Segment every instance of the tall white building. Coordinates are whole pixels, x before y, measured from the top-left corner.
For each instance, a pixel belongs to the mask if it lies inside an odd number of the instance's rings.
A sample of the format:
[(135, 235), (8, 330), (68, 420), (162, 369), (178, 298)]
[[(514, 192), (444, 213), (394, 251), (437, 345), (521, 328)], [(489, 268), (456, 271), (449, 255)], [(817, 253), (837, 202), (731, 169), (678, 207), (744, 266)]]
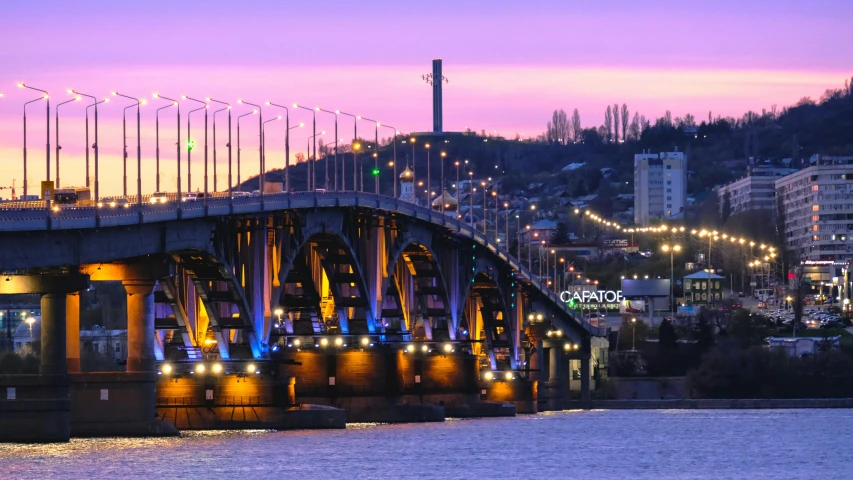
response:
[(636, 154), (634, 160), (634, 222), (641, 226), (646, 226), (654, 219), (683, 219), (686, 193), (686, 160), (683, 152), (662, 152), (658, 154), (646, 153)]
[(753, 210), (775, 210), (775, 183), (778, 178), (788, 175), (796, 171), (796, 169), (767, 166), (749, 167), (748, 175), (718, 189), (719, 207), (722, 215), (727, 198), (729, 203), (729, 214), (736, 214)]
[(835, 261), (853, 259), (853, 181), (853, 158), (831, 157), (820, 160), (814, 165), (781, 178), (775, 181), (776, 194), (779, 199), (780, 211), (784, 218), (786, 245), (787, 249), (793, 251), (799, 260), (814, 260)]

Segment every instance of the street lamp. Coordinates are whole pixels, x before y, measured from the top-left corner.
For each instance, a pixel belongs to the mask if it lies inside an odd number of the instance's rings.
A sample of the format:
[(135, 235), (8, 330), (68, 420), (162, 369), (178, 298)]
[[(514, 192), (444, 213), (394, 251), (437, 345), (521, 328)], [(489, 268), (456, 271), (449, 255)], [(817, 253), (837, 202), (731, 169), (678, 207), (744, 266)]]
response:
[[(315, 172), (316, 166), (316, 152), (315, 155), (314, 165), (311, 169), (313, 176), (309, 185), (310, 191), (316, 191), (316, 176)], [(307, 146), (308, 153), (310, 153), (312, 141), (316, 148), (316, 137), (321, 136), (327, 132), (322, 131), (320, 132), (308, 137), (308, 141)], [(310, 158), (309, 160), (309, 167), (310, 165)]]
[(293, 108), (300, 108), (312, 112), (312, 136), (308, 138), (313, 138), (314, 140), (313, 148), (314, 162), (313, 167), (311, 161), (311, 150), (307, 151), (308, 159), (308, 191), (314, 191), (316, 187), (316, 144), (316, 111), (313, 109), (293, 103)]
[(260, 166), (259, 179), (259, 193), (261, 197), (261, 203), (263, 204), (264, 187), (265, 179), (264, 180), (265, 172), (265, 168), (264, 147), (265, 139), (263, 136), (263, 130), (262, 126), (263, 122), (262, 117), (262, 107), (258, 105), (239, 99), (238, 98), (238, 103), (243, 103), (255, 107), (259, 115), (259, 162)]
[[(56, 183), (55, 188), (60, 188), (60, 153), (61, 147), (59, 143), (59, 107), (68, 103), (81, 100), (81, 96), (78, 95), (71, 99), (60, 103), (56, 106), (55, 117), (55, 146), (56, 152), (55, 156), (56, 178)], [(2, 97), (1, 93), (0, 97)]]
[[(25, 88), (43, 93), (43, 96), (37, 100), (44, 99), (46, 102), (46, 180), (50, 181), (51, 177), (50, 170), (50, 112), (49, 93), (44, 90), (27, 85), (23, 83), (18, 83), (18, 88)], [(24, 150), (25, 154), (24, 159), (24, 194), (26, 197), (26, 191), (27, 187), (26, 182), (26, 114), (24, 110)]]
[(379, 185), (378, 180), (379, 180), (377, 172), (378, 172), (378, 154), (379, 150), (378, 137), (378, 132), (379, 124), (377, 121), (363, 117), (358, 117), (360, 119), (374, 123), (375, 127), (375, 142), (374, 165), (374, 174), (375, 194), (379, 194)]
[[(141, 174), (141, 137), (140, 114), (140, 106), (146, 102), (137, 98), (122, 94), (112, 91), (113, 95), (133, 100), (136, 102), (137, 116), (137, 200), (137, 204), (139, 209), (138, 214), (141, 220), (142, 212), (142, 197)], [(125, 107), (123, 114), (123, 135), (124, 139), (123, 143), (124, 147), (123, 156), (124, 173), (123, 194), (127, 198), (127, 184), (126, 161), (127, 157), (126, 144), (126, 139), (125, 126), (126, 126), (125, 115), (126, 109), (134, 106)]]
[[(162, 96), (155, 92), (152, 97), (158, 98), (172, 102), (172, 105), (176, 106), (177, 110), (177, 140), (176, 142), (177, 158), (176, 164), (177, 168), (177, 183), (176, 196), (178, 215), (180, 216), (182, 194), (181, 196), (181, 169), (180, 162), (181, 158), (180, 151), (181, 153), (180, 116), (180, 106), (177, 100)], [(159, 182), (159, 159), (158, 162), (158, 171), (157, 173)]]
[[(427, 154), (427, 192), (429, 192), (431, 185), (431, 176), (430, 153), (430, 144), (426, 142), (425, 147)], [(431, 198), (429, 198), (429, 194), (427, 194), (427, 207), (430, 207)], [(485, 203), (485, 198), (484, 201)]]
[[(201, 109), (205, 110), (204, 141), (204, 204), (206, 209), (208, 197), (208, 114), (209, 104), (203, 101), (183, 95), (182, 98), (202, 104), (203, 105), (199, 109), (191, 110), (188, 114), (188, 141), (194, 144), (194, 143), (191, 137), (190, 124), (190, 118), (192, 113)], [(188, 151), (188, 170), (187, 174), (188, 180), (188, 193), (190, 190), (190, 184), (191, 174), (190, 167), (191, 147)]]
[(243, 115), (239, 115), (237, 119), (237, 138), (238, 142), (237, 169), (237, 184), (242, 192), (241, 175), (241, 160), (240, 123), (240, 119), (244, 117), (258, 113), (258, 110), (253, 110)]
[[(274, 121), (280, 120), (282, 118), (279, 114), (279, 116), (273, 118), (262, 123), (262, 135), (264, 139), (265, 137), (265, 128), (266, 124), (267, 124)], [(265, 158), (265, 146), (264, 144), (263, 151), (263, 155)]]
[(636, 318), (632, 318), (631, 320), (632, 324), (632, 351), (636, 351), (635, 346), (635, 338), (636, 322)]
[(671, 320), (675, 319), (674, 318), (674, 261), (674, 256), (675, 252), (680, 252), (682, 248), (680, 245), (672, 245), (672, 246), (665, 244), (660, 248), (665, 252), (670, 253), (671, 266), (670, 285), (670, 292)]
[(390, 128), (394, 133), (392, 144), (393, 144), (393, 182), (392, 180), (393, 188), (393, 194), (394, 198), (397, 198), (397, 167), (396, 144), (396, 137), (400, 132), (396, 130), (396, 128), (386, 124), (376, 123), (380, 127)]
[[(334, 157), (334, 190), (338, 191), (338, 146), (338, 112), (326, 110), (320, 107), (315, 107), (316, 111), (322, 112), (334, 115), (335, 119), (334, 124), (335, 128)], [(326, 189), (329, 190), (329, 183), (328, 160), (325, 161), (326, 179)]]
[(160, 192), (160, 160), (159, 137), (159, 111), (169, 108), (173, 106), (178, 106), (178, 102), (174, 101), (169, 104), (169, 105), (156, 109), (155, 114), (155, 120), (156, 154), (156, 165), (155, 188), (155, 192)]
[(24, 103), (23, 114), (23, 133), (23, 181), (23, 195), (25, 200), (27, 200), (27, 138), (27, 128), (26, 107), (28, 104), (36, 102), (45, 99), (47, 99), (47, 95), (44, 95), (38, 98)]
[[(286, 113), (285, 118), (286, 122), (285, 155), (286, 158), (284, 171), (285, 175), (285, 191), (289, 193), (291, 189), (290, 186), (289, 154), (289, 148), (290, 144), (289, 139), (289, 133), (292, 129), (289, 125), (289, 108), (285, 106), (267, 101), (266, 105), (272, 106), (284, 109)], [(301, 122), (298, 126), (292, 128), (297, 128), (303, 126)]]
[[(348, 116), (353, 118), (354, 122), (354, 134), (352, 142), (353, 158), (353, 190), (354, 192), (358, 190), (358, 186), (357, 175), (358, 171), (357, 166), (357, 150), (356, 145), (358, 136), (357, 135), (357, 124), (358, 116), (337, 110), (336, 109), (335, 113)], [(342, 190), (345, 190), (345, 177), (343, 176), (344, 168), (342, 165)]]
[[(95, 141), (92, 147), (94, 150), (94, 198), (93, 203), (96, 205), (99, 199), (99, 158), (98, 135), (98, 111), (97, 104), (104, 103), (110, 101), (106, 98), (99, 102), (97, 101), (96, 97), (76, 91), (72, 89), (67, 89), (68, 93), (83, 96), (92, 99), (94, 103), (89, 106), (94, 106), (95, 137)], [(87, 119), (87, 127), (86, 131), (87, 135), (87, 154), (88, 152), (88, 116)], [(88, 185), (88, 167), (87, 169), (87, 187)], [(98, 210), (95, 210), (96, 216), (98, 215)], [(24, 186), (26, 192), (26, 182)], [(88, 157), (87, 159), (87, 168), (88, 166)]]
[(223, 111), (228, 111), (228, 131), (229, 137), (227, 145), (229, 149), (229, 164), (228, 187), (229, 200), (231, 197), (231, 116), (231, 106), (229, 103), (220, 101), (207, 97), (205, 101), (224, 105), (224, 107), (213, 112), (213, 189), (215, 193), (218, 189), (217, 180), (217, 160), (216, 149), (217, 145), (216, 138), (216, 114)]

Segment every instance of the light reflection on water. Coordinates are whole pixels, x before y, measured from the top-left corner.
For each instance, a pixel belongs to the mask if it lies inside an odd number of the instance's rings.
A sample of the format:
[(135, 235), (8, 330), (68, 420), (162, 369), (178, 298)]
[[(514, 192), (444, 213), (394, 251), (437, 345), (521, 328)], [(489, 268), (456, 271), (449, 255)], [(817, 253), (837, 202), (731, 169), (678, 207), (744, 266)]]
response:
[(497, 419), (451, 420), (444, 423), (387, 425), (367, 423), (351, 425), (345, 430), (275, 432), (266, 430), (188, 432), (177, 438), (74, 439), (68, 444), (34, 445), (0, 445), (0, 479), (61, 478), (190, 478), (202, 475), (206, 478), (343, 478), (347, 479), (402, 478), (472, 478), (697, 479), (781, 478), (788, 479), (853, 479), (853, 455), (847, 454), (853, 441), (853, 410), (662, 410), (658, 411), (566, 411)]

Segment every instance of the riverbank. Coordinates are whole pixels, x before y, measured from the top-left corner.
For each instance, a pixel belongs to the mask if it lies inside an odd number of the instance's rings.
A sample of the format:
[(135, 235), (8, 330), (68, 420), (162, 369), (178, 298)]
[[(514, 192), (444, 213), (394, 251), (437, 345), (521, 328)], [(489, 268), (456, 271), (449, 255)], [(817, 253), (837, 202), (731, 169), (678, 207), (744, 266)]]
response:
[[(614, 410), (681, 409), (814, 409), (837, 408), (853, 408), (853, 398), (827, 399), (805, 399), (674, 399), (668, 400), (664, 399), (656, 400), (651, 399), (637, 400), (592, 400), (587, 408), (594, 409)], [(567, 404), (567, 409), (580, 409), (585, 408), (580, 401), (572, 401)]]

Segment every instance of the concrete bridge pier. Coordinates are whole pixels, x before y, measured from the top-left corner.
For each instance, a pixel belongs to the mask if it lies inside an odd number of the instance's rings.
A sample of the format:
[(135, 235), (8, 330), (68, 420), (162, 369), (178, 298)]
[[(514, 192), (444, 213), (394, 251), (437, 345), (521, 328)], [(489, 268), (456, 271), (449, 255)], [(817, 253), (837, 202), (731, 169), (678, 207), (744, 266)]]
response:
[(71, 419), (68, 369), (66, 363), (66, 294), (89, 288), (89, 276), (73, 273), (51, 273), (47, 274), (6, 275), (6, 281), (0, 281), (0, 294), (41, 294), (41, 356), (38, 375), (0, 375), (0, 442), (67, 442), (71, 435)]
[(77, 292), (71, 292), (66, 297), (65, 318), (66, 332), (65, 336), (66, 344), (66, 362), (68, 373), (81, 373), (80, 350), (80, 294)]
[[(169, 259), (147, 258), (123, 264), (82, 265), (80, 270), (88, 273), (93, 281), (121, 281), (127, 294), (128, 355), (126, 372), (99, 372), (75, 373), (71, 375), (71, 400), (72, 434), (76, 436), (160, 436), (177, 434), (174, 426), (157, 418), (156, 407), (156, 387), (159, 376), (156, 371), (154, 289), (158, 280), (168, 277), (174, 272)], [(79, 319), (75, 339), (68, 339), (79, 345)]]

